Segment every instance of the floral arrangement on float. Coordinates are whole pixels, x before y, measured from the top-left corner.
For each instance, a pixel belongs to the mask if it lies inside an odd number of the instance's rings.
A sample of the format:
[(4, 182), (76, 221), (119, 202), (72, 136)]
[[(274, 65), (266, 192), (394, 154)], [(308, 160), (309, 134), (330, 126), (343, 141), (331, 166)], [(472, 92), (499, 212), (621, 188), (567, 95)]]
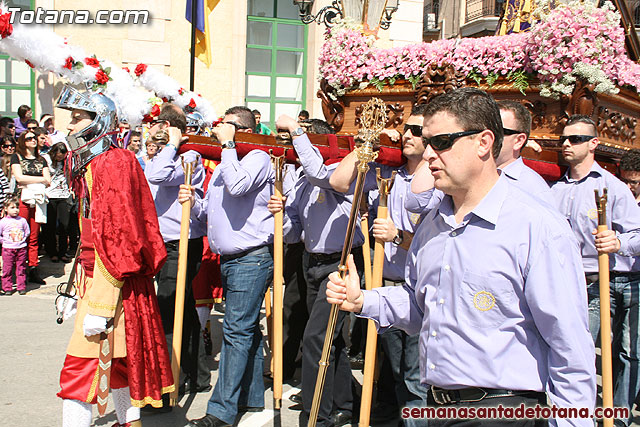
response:
[(548, 2), (541, 2), (533, 15), (538, 19), (529, 32), (477, 38), (449, 39), (385, 49), (376, 48), (376, 37), (364, 34), (360, 26), (351, 22), (340, 22), (328, 31), (319, 57), (320, 77), (336, 90), (336, 95), (341, 96), (351, 89), (363, 89), (371, 85), (381, 90), (386, 85), (392, 85), (401, 79), (408, 80), (415, 88), (427, 67), (435, 63), (437, 66), (450, 65), (463, 75), (479, 84), (485, 82), (490, 88), (501, 76), (524, 94), (534, 78), (540, 83), (540, 95), (553, 98), (572, 93), (577, 78), (583, 78), (595, 86), (595, 92), (615, 94), (620, 86), (628, 86), (640, 92), (640, 66), (626, 56), (624, 30), (620, 24), (620, 16), (611, 3), (607, 1), (600, 9), (593, 3), (574, 0), (551, 9)]
[(134, 126), (144, 121), (149, 121), (159, 114), (159, 108), (162, 102), (172, 101), (183, 109), (200, 112), (207, 121), (211, 122), (217, 118), (210, 103), (201, 96), (182, 88), (178, 82), (146, 64), (138, 64), (132, 73), (127, 67), (120, 67), (105, 59), (100, 59), (93, 55), (87, 55), (82, 48), (68, 44), (67, 40), (42, 25), (23, 25), (10, 23), (10, 14), (5, 4), (0, 4), (0, 50), (17, 60), (23, 60), (31, 67), (44, 72), (52, 72), (74, 84), (85, 84), (87, 88), (96, 91), (101, 91), (114, 100), (118, 108), (119, 117)]

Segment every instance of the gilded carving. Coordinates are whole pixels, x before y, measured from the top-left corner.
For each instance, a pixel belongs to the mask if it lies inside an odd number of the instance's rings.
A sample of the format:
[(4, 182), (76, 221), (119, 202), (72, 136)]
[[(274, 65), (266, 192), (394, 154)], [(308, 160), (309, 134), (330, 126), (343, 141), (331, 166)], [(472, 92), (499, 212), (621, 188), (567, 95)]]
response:
[(529, 111), (531, 115), (532, 119), (532, 124), (533, 128), (542, 127), (547, 119), (547, 104), (539, 100), (531, 101), (525, 99), (520, 101)]
[(564, 111), (565, 115), (563, 122), (571, 116), (576, 114), (592, 117), (598, 102), (597, 95), (594, 90), (595, 85), (588, 83), (583, 79), (577, 79), (573, 93), (569, 96), (562, 96), (561, 100), (564, 106)]

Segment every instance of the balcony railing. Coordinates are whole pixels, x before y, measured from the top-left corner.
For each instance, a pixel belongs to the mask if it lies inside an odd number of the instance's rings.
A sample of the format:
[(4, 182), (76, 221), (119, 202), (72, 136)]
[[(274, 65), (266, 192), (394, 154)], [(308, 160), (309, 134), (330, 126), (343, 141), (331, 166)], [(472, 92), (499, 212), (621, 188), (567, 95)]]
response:
[(465, 24), (481, 18), (490, 17), (500, 17), (502, 14), (504, 2), (503, 1), (489, 0), (466, 0), (466, 11)]

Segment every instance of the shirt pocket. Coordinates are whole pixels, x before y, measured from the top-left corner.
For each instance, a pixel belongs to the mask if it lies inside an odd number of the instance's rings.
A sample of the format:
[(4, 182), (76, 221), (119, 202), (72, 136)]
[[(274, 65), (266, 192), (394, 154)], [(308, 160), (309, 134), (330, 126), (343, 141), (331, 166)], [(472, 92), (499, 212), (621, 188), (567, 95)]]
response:
[(465, 271), (460, 287), (456, 314), (456, 318), (481, 329), (488, 328), (493, 328), (503, 323), (507, 319), (515, 297), (511, 282), (500, 276), (490, 276), (477, 274), (469, 271)]

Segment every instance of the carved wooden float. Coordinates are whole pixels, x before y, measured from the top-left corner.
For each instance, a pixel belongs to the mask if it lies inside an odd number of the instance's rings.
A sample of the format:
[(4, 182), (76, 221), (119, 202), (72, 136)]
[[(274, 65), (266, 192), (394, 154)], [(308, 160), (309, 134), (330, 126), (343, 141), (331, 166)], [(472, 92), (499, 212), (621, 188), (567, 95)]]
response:
[(615, 174), (618, 160), (627, 149), (640, 148), (635, 136), (640, 133), (640, 96), (633, 90), (621, 88), (619, 94), (613, 95), (594, 93), (594, 86), (578, 80), (573, 93), (558, 100), (540, 96), (538, 82), (533, 80), (524, 95), (502, 76), (490, 87), (465, 78), (449, 66), (438, 68), (431, 65), (415, 89), (409, 81), (399, 80), (392, 86), (384, 86), (381, 91), (374, 87), (352, 90), (338, 97), (335, 90), (323, 81), (317, 95), (321, 99), (325, 118), (339, 134), (350, 135), (358, 133), (360, 106), (371, 97), (382, 98), (387, 104), (388, 119), (386, 127), (401, 130), (410, 113), (413, 104), (427, 103), (436, 95), (464, 86), (477, 87), (490, 93), (498, 100), (516, 100), (526, 106), (532, 115), (532, 126), (531, 139), (539, 143), (544, 149), (540, 154), (528, 148), (523, 151), (525, 162), (542, 174), (547, 180), (557, 180), (564, 170), (558, 142), (564, 124), (569, 116), (575, 114), (584, 114), (593, 118), (597, 125), (601, 141), (596, 153), (596, 160)]

